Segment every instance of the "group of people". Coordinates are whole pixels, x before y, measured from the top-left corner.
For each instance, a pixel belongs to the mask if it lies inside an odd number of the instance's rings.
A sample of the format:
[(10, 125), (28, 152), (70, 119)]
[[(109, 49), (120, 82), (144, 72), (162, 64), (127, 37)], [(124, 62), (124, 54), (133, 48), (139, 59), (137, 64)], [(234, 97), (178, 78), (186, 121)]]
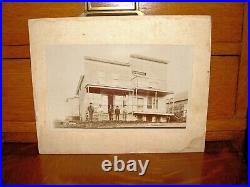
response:
[[(115, 110), (114, 107), (111, 105), (110, 104), (108, 108), (109, 120), (112, 121), (113, 119), (114, 113), (115, 115), (115, 120), (117, 121), (121, 120), (119, 119), (121, 112), (121, 111), (119, 107), (120, 106), (116, 106)], [(122, 109), (122, 114), (124, 122), (125, 121), (127, 120), (127, 112), (126, 105), (124, 105)]]
[[(127, 114), (128, 114), (126, 105), (123, 106), (122, 111), (121, 110), (119, 107), (120, 106), (116, 106), (114, 110), (114, 107), (111, 105), (108, 106), (108, 110), (109, 120), (112, 121), (113, 121), (113, 117), (115, 114), (115, 120), (118, 121), (120, 120), (120, 115), (122, 112), (123, 121), (127, 121)], [(95, 111), (94, 107), (92, 103), (90, 103), (90, 104), (87, 109), (88, 109), (89, 119), (89, 121), (93, 121), (93, 115)], [(101, 119), (103, 112), (102, 107), (100, 104), (98, 110), (97, 108), (98, 118)]]

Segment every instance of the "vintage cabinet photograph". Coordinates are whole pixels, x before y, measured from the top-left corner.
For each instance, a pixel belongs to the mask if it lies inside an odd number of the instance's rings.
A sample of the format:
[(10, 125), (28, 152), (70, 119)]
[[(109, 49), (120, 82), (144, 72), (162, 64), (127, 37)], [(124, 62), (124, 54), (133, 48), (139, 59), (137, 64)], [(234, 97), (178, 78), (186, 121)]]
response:
[(29, 20), (29, 29), (33, 91), (39, 149), (40, 153), (74, 154), (89, 153), (109, 153), (186, 152), (204, 152), (209, 87), (211, 44), (211, 21), (209, 16), (148, 16), (112, 17), (105, 17), (54, 18)]
[(48, 105), (49, 121), (57, 128), (148, 128), (152, 127), (163, 128), (185, 128), (188, 111), (188, 93), (191, 87), (192, 73), (192, 47), (188, 46), (154, 45), (58, 45), (56, 46), (49, 46), (46, 53), (46, 59), (48, 66)]
[(2, 102), (2, 129), (3, 163), (2, 167), (4, 184), (247, 184), (248, 176), (247, 168), (248, 108), (248, 2), (105, 2), (2, 2), (2, 9)]

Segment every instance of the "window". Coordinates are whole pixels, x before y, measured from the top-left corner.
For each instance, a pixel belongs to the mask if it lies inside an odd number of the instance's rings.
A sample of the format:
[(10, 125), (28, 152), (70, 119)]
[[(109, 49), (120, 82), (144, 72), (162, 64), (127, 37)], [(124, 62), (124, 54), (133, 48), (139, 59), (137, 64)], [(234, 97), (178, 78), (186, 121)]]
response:
[(150, 96), (148, 96), (147, 101), (147, 107), (148, 109), (152, 109), (152, 97)]
[(123, 106), (127, 105), (127, 96), (123, 96)]
[(155, 109), (158, 109), (158, 98), (155, 98), (154, 96), (153, 101), (153, 105)]
[(158, 109), (158, 98), (152, 97), (153, 96), (148, 96), (147, 101), (147, 109), (153, 109), (151, 108)]
[(142, 98), (137, 98), (137, 110), (139, 111), (143, 111), (144, 99)]

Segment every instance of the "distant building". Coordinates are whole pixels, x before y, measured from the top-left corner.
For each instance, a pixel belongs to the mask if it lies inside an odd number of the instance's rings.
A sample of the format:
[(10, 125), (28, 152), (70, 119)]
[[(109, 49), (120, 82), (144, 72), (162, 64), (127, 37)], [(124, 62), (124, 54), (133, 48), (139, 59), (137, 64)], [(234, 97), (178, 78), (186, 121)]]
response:
[(174, 113), (174, 116), (170, 118), (172, 122), (186, 122), (187, 112), (188, 97), (188, 93), (186, 92), (182, 92), (174, 94), (171, 98), (167, 99), (166, 108), (166, 112), (169, 113)]

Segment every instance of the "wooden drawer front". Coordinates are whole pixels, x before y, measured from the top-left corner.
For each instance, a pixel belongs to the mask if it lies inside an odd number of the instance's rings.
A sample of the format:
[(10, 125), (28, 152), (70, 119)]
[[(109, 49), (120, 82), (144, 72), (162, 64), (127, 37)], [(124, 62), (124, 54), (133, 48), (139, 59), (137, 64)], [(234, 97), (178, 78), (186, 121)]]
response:
[(163, 15), (210, 15), (212, 18), (212, 41), (217, 42), (240, 42), (241, 40), (242, 27), (243, 17), (243, 3), (140, 3), (140, 7), (143, 12), (148, 15), (152, 14)]
[(13, 3), (9, 2), (7, 3), (3, 3), (2, 9), (3, 31), (2, 29), (3, 35), (3, 45), (22, 45), (29, 44), (28, 31), (28, 19), (41, 18), (69, 17), (79, 16), (83, 11), (84, 7), (84, 3), (27, 3)]
[[(238, 42), (241, 42), (243, 15), (243, 3), (140, 3), (140, 10), (147, 15), (212, 15), (212, 50), (214, 54), (222, 53), (231, 54), (239, 54), (240, 50), (240, 46)], [(84, 7), (84, 3), (3, 3), (3, 44), (6, 45), (29, 45), (28, 34), (28, 19), (34, 18), (53, 17), (66, 17), (79, 16), (83, 11)], [(226, 42), (227, 46), (223, 43)]]
[[(246, 94), (247, 87), (244, 81), (247, 77), (247, 58), (239, 55), (243, 54), (246, 55), (242, 50), (246, 40), (246, 29), (244, 25), (247, 19), (244, 17), (246, 4), (242, 3), (148, 3), (144, 2), (140, 4), (140, 10), (147, 15), (212, 15), (212, 46), (211, 69), (207, 131), (207, 140), (229, 140), (242, 135), (246, 126), (246, 115), (245, 115), (247, 104)], [(3, 141), (12, 141), (29, 142), (36, 141), (35, 115), (34, 111), (30, 62), (28, 31), (27, 20), (31, 18), (79, 16), (83, 11), (84, 7), (84, 3), (3, 3), (3, 36), (3, 60), (2, 64), (3, 92)]]
[(31, 78), (31, 74), (30, 59), (7, 59), (9, 60), (4, 59), (2, 64), (3, 72), (3, 80), (2, 84), (3, 92), (3, 121), (13, 121), (17, 122), (22, 121), (35, 121), (33, 102), (32, 82)]
[(237, 80), (239, 61), (239, 57), (235, 56), (212, 56), (211, 61), (210, 87), (209, 92), (209, 100), (208, 115), (208, 119), (221, 119), (229, 118), (233, 116), (235, 112), (236, 93), (237, 85)]

